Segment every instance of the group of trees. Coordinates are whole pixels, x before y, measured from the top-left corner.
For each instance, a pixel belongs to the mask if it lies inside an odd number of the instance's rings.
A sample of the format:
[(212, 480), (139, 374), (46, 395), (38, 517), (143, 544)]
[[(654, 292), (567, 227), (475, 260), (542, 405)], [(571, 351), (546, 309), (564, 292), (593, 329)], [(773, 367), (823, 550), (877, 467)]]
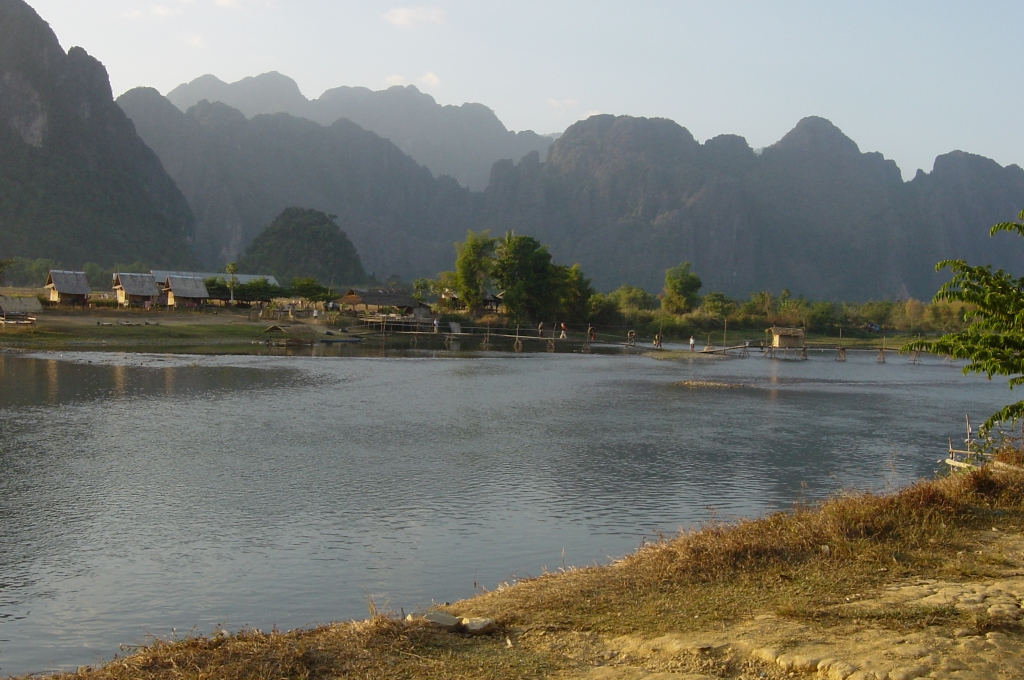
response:
[(684, 334), (724, 327), (762, 329), (768, 326), (800, 326), (812, 331), (835, 334), (838, 330), (877, 332), (888, 330), (904, 332), (925, 332), (958, 330), (964, 327), (963, 302), (942, 300), (926, 303), (911, 299), (900, 301), (870, 301), (859, 303), (808, 300), (803, 296), (794, 297), (785, 289), (778, 294), (766, 290), (754, 292), (746, 299), (733, 299), (717, 291), (700, 296), (701, 280), (691, 269), (688, 262), (666, 271), (664, 289), (656, 296), (638, 287), (625, 285), (607, 294), (596, 294), (590, 299), (591, 320), (605, 326), (632, 326), (638, 330), (651, 327)]
[(336, 299), (341, 295), (339, 291), (323, 285), (313, 277), (293, 278), (289, 286), (274, 285), (264, 278), (255, 279), (243, 284), (233, 280), (229, 272), (224, 276), (212, 277), (204, 280), (211, 299), (226, 300), (232, 299), (240, 303), (259, 302), (268, 302), (274, 299), (287, 297), (302, 298), (315, 302), (324, 302)]
[(547, 248), (534, 238), (508, 232), (502, 239), (492, 238), (487, 231), (476, 233), (469, 231), (465, 241), (456, 245), (455, 271), (439, 273), (437, 280), (418, 279), (414, 284), (417, 293), (432, 292), (440, 298), (443, 305), (453, 291), (459, 304), (472, 312), (482, 310), (487, 299), (497, 291), (502, 292), (502, 303), (511, 319), (518, 322), (563, 321), (582, 322), (588, 318), (590, 300), (595, 291), (578, 265), (566, 266), (553, 263)]

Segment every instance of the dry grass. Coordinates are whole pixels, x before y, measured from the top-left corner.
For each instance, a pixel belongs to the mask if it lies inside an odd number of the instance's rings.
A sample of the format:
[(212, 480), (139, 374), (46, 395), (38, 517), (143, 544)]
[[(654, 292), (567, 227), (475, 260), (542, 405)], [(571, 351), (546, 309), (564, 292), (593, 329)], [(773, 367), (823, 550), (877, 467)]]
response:
[(430, 628), (422, 622), (406, 622), (378, 615), (367, 620), (284, 633), (247, 630), (231, 635), (222, 634), (205, 637), (191, 637), (176, 641), (157, 641), (125, 657), (116, 659), (98, 669), (85, 668), (73, 673), (55, 676), (67, 680), (130, 680), (151, 678), (241, 680), (280, 678), (301, 679), (348, 677), (371, 678), (505, 678), (539, 677), (559, 669), (543, 656), (518, 648), (511, 648), (496, 638), (473, 638), (454, 635)]
[(245, 633), (156, 643), (100, 668), (60, 677), (87, 680), (122, 678), (322, 678), (342, 676), (372, 678), (502, 678), (547, 677), (586, 659), (596, 635), (655, 635), (720, 626), (746, 616), (766, 612), (833, 627), (855, 619), (896, 630), (973, 623), (952, 607), (909, 607), (881, 610), (851, 606), (857, 599), (895, 582), (924, 577), (966, 580), (999, 572), (1005, 567), (976, 552), (993, 527), (1018, 532), (1024, 517), (1024, 473), (985, 469), (915, 484), (893, 495), (845, 494), (817, 506), (800, 505), (793, 510), (735, 524), (714, 524), (647, 546), (611, 565), (549, 574), (467, 600), (447, 608), (458, 615), (495, 617), (503, 627), (498, 636), (475, 638), (432, 630), (423, 624), (376, 616), (366, 621), (288, 633)]
[(817, 610), (910, 576), (970, 578), (993, 570), (975, 555), (977, 530), (997, 526), (1016, 527), (1024, 516), (1024, 475), (997, 473), (987, 469), (919, 483), (892, 495), (844, 494), (817, 507), (800, 506), (791, 511), (729, 525), (715, 524), (645, 547), (611, 566), (581, 569), (542, 577), (459, 604), (459, 614), (496, 616), (505, 626), (542, 626), (554, 630), (583, 628), (613, 634), (625, 634), (638, 629), (653, 633), (693, 629), (766, 611)]

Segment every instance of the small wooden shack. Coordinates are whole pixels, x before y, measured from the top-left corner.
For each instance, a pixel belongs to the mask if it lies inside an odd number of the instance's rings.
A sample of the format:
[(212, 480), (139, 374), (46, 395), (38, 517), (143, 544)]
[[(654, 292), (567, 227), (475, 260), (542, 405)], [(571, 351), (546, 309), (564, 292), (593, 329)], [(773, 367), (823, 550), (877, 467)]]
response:
[(793, 348), (803, 348), (804, 344), (805, 334), (803, 328), (775, 327), (773, 326), (765, 331), (771, 335), (771, 347), (784, 349)]
[(113, 289), (116, 294), (118, 304), (127, 307), (134, 305), (156, 304), (161, 296), (161, 292), (154, 277), (151, 273), (114, 273), (113, 278)]
[(0, 296), (0, 323), (7, 324), (31, 324), (35, 322), (35, 318), (31, 315), (42, 311), (42, 307), (39, 301), (36, 297), (18, 297)]
[(85, 304), (91, 291), (85, 272), (80, 271), (50, 270), (45, 286), (49, 293), (49, 301), (61, 304)]
[(385, 289), (349, 289), (347, 293), (336, 301), (341, 307), (372, 314), (378, 314), (388, 309), (392, 309), (405, 316), (414, 315), (421, 315), (429, 312), (428, 306), (414, 298), (406, 291)]
[(167, 305), (174, 308), (181, 307), (196, 307), (202, 304), (209, 296), (204, 280), (198, 277), (169, 275), (164, 282), (163, 290), (167, 297)]

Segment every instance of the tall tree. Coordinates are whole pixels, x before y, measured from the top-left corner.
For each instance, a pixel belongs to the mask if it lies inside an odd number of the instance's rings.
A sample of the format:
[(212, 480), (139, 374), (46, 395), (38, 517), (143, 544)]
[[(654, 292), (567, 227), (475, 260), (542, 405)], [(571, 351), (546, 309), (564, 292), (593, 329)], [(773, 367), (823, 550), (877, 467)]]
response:
[(699, 299), (697, 294), (702, 286), (702, 281), (696, 274), (691, 271), (691, 266), (689, 262), (685, 262), (677, 266), (666, 270), (664, 284), (664, 295), (662, 299), (662, 307), (667, 311), (674, 313), (684, 313), (692, 310), (697, 306)]
[(499, 243), (493, 271), (494, 279), (504, 291), (504, 303), (512, 318), (523, 321), (553, 319), (557, 316), (561, 290), (557, 273), (551, 263), (551, 256), (546, 247), (532, 237), (514, 235), (510, 230)]
[(455, 286), (461, 302), (470, 310), (478, 309), (482, 304), (484, 293), (490, 278), (495, 249), (496, 239), (490, 237), (488, 230), (477, 233), (468, 230), (466, 240), (461, 243), (456, 243)]
[[(944, 335), (934, 341), (920, 341), (908, 344), (901, 351), (923, 350), (969, 361), (962, 372), (984, 373), (990, 380), (995, 375), (1011, 376), (1008, 382), (1010, 389), (1024, 384), (1024, 278), (1014, 278), (1002, 270), (993, 271), (991, 266), (970, 266), (963, 260), (943, 260), (936, 265), (937, 270), (948, 268), (954, 273), (952, 280), (943, 285), (934, 297), (934, 301), (961, 302), (972, 306), (969, 325), (961, 331)], [(1024, 400), (1006, 406), (991, 416), (982, 424), (981, 432), (990, 431), (993, 426), (1001, 422), (1013, 422), (1024, 417)], [(1024, 236), (1024, 210), (1018, 216), (1019, 222), (1005, 222), (994, 225), (990, 230), (990, 236), (1005, 230)]]

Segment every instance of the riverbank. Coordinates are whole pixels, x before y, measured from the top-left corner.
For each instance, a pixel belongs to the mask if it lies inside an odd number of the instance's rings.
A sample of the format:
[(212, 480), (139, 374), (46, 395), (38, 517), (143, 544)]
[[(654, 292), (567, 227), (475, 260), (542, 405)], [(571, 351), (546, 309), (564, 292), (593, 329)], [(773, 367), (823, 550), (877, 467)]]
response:
[(736, 524), (711, 526), (645, 546), (611, 565), (561, 570), (441, 608), (460, 617), (488, 617), (499, 624), (496, 634), (473, 636), (433, 628), (419, 616), (407, 621), (392, 613), (376, 613), (368, 620), (284, 633), (255, 631), (156, 642), (101, 667), (57, 677), (89, 680), (116, 678), (311, 678), (340, 676), (374, 678), (505, 678), (544, 677), (615, 679), (828, 677), (840, 680), (1019, 677), (1024, 671), (1020, 602), (1024, 596), (1024, 478), (1019, 455), (1003, 453), (1004, 466), (925, 481), (889, 495), (846, 494), (823, 503)]
[[(39, 314), (35, 325), (0, 326), (0, 347), (19, 350), (120, 349), (143, 351), (152, 349), (187, 348), (234, 345), (265, 341), (268, 337), (264, 332), (273, 322), (253, 320), (243, 311), (181, 312), (126, 310), (101, 308), (84, 310), (45, 310)], [(288, 321), (288, 337), (307, 339), (323, 335), (327, 328), (298, 321)]]

